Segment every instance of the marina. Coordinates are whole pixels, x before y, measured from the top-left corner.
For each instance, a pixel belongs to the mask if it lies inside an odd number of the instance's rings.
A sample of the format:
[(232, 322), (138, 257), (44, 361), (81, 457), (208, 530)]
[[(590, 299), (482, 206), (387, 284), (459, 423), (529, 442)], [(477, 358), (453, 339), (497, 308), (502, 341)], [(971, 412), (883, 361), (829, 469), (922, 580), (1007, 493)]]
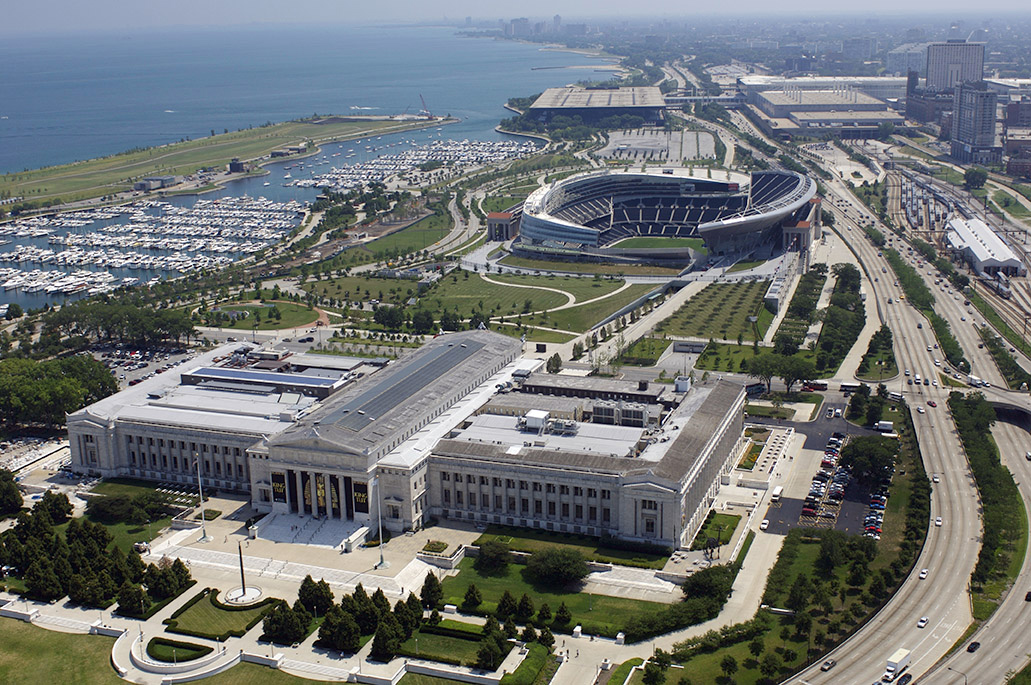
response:
[(244, 197), (196, 198), (182, 205), (162, 200), (143, 200), (120, 206), (99, 208), (21, 219), (0, 226), (0, 234), (7, 243), (0, 247), (0, 284), (3, 300), (33, 307), (59, 300), (106, 293), (121, 287), (153, 284), (192, 271), (225, 267), (240, 258), (261, 250), (283, 239), (299, 222), (306, 204), (296, 199), (281, 201)]

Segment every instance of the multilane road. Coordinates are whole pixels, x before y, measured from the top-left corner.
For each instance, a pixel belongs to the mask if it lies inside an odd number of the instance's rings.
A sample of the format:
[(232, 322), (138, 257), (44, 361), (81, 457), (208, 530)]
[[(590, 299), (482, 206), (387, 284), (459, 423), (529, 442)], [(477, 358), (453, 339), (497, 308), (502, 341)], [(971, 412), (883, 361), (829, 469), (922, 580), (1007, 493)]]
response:
[[(810, 683), (871, 683), (882, 675), (888, 656), (901, 646), (913, 651), (910, 672), (917, 676), (929, 670), (962, 635), (971, 621), (967, 582), (977, 557), (981, 530), (977, 494), (964, 454), (946, 407), (947, 391), (944, 387), (905, 385), (904, 376), (889, 384), (903, 393), (914, 410), (913, 419), (927, 472), (941, 474), (931, 493), (931, 517), (942, 517), (942, 527), (931, 525), (916, 567), (929, 569), (927, 581), (912, 574), (877, 616), (829, 656), (839, 663), (831, 672), (820, 672), (819, 663), (797, 675), (791, 682)], [(923, 316), (909, 305), (898, 303), (901, 289), (895, 285), (894, 273), (851, 218), (866, 214), (857, 201), (835, 181), (830, 183), (831, 196), (852, 206), (846, 215), (838, 211), (840, 231), (857, 255), (867, 274), (868, 316), (874, 313), (893, 330), (898, 365), (924, 377), (937, 379), (935, 339)], [(917, 621), (925, 615), (930, 619), (926, 628), (917, 628)], [(915, 413), (917, 405), (925, 408), (926, 414)], [(937, 407), (927, 406), (928, 399), (937, 403)]]

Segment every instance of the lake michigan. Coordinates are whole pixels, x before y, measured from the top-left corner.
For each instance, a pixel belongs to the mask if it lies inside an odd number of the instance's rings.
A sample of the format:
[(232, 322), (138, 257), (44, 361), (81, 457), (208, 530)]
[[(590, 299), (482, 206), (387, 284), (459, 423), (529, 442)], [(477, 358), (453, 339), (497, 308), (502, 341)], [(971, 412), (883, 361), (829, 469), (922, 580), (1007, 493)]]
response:
[(389, 114), (422, 110), (421, 94), (432, 114), (458, 116), (463, 122), (446, 127), (445, 138), (491, 140), (500, 137), (492, 128), (510, 113), (502, 107), (509, 97), (531, 95), (547, 88), (586, 79), (606, 79), (606, 74), (589, 69), (560, 68), (575, 65), (604, 65), (602, 61), (566, 52), (541, 50), (538, 45), (460, 36), (454, 27), (311, 26), (282, 28), (252, 28), (19, 37), (0, 42), (0, 93), (0, 172), (11, 172), (102, 156), (130, 149), (207, 136), (212, 133), (321, 114)]

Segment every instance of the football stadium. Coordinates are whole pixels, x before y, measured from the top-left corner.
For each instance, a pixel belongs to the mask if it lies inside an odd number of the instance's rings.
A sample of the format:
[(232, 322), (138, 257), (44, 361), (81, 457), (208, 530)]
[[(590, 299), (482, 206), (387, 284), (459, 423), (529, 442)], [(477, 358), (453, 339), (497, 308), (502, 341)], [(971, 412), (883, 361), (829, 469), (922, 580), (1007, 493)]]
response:
[(535, 190), (523, 204), (518, 243), (513, 245), (513, 251), (536, 257), (569, 258), (618, 262), (684, 262), (699, 254), (702, 246), (710, 257), (767, 249), (803, 249), (808, 246), (808, 238), (800, 242), (798, 230), (819, 226), (819, 207), (814, 179), (786, 170), (754, 171), (746, 183), (696, 178), (670, 168), (651, 171), (594, 172), (570, 177)]

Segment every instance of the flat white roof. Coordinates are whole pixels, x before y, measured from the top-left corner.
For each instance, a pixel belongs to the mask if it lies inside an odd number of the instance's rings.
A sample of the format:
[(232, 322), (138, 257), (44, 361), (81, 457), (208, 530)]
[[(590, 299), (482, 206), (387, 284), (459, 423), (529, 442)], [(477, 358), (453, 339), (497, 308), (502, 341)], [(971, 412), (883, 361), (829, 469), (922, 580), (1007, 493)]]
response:
[(626, 457), (644, 434), (644, 430), (640, 428), (591, 423), (576, 423), (576, 432), (568, 435), (520, 430), (517, 426), (517, 417), (503, 415), (481, 414), (473, 419), (470, 426), (452, 439), (460, 441), (484, 443), (504, 446), (508, 448), (525, 446), (527, 442), (539, 448), (572, 452), (583, 452), (605, 456)]
[(977, 262), (982, 266), (1023, 268), (1020, 260), (1010, 247), (988, 226), (982, 221), (978, 219), (965, 220), (954, 217), (948, 224), (948, 238), (951, 244), (957, 249), (965, 249), (970, 251)]
[(453, 405), (446, 411), (403, 442), (378, 461), (381, 466), (410, 468), (426, 457), (437, 443), (474, 414), (481, 407), (489, 401), (498, 391), (497, 384), (511, 381), (516, 370), (535, 371), (545, 365), (543, 360), (518, 358)]

